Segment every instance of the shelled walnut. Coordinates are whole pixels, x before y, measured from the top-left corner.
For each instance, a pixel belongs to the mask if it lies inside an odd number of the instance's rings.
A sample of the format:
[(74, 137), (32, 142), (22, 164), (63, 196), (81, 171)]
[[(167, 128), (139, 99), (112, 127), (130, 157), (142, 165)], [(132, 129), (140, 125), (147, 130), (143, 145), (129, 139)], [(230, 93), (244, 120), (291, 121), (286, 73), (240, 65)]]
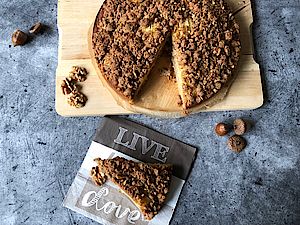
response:
[(85, 106), (87, 99), (87, 98), (84, 94), (79, 91), (79, 87), (75, 84), (78, 82), (82, 82), (86, 80), (87, 78), (87, 71), (85, 68), (77, 66), (73, 66), (72, 69), (73, 70), (69, 73), (69, 77), (67, 77), (62, 81), (61, 85), (62, 93), (65, 95), (69, 95), (67, 101), (69, 105), (78, 108)]
[(85, 81), (87, 78), (87, 74), (88, 74), (86, 69), (82, 67), (77, 66), (73, 66), (72, 69), (73, 70), (69, 73), (69, 77), (72, 79), (76, 81), (81, 82)]
[(85, 106), (87, 99), (87, 97), (82, 93), (77, 90), (73, 90), (68, 98), (68, 104), (71, 106), (73, 106), (77, 108), (81, 108), (81, 107)]
[(73, 91), (77, 89), (77, 87), (73, 80), (70, 78), (66, 78), (62, 81), (61, 86), (61, 88), (64, 95), (68, 95), (69, 94)]

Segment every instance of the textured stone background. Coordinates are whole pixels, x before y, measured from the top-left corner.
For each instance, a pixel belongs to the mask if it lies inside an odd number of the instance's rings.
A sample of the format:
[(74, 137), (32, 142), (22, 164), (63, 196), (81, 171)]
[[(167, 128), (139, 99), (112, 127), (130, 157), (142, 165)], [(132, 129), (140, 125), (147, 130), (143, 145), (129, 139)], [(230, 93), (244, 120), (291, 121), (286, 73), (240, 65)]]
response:
[[(254, 225), (263, 224), (267, 225), (300, 224), (300, 142), (299, 138), (300, 128), (299, 114), (300, 28), (300, 0), (262, 1), (254, 0), (253, 4), (254, 16), (254, 35), (257, 60), (261, 66), (265, 96), (265, 104), (259, 109), (251, 111), (204, 113), (180, 119), (157, 119), (144, 116), (129, 116), (133, 120), (145, 124), (166, 134), (196, 146), (200, 149), (195, 164), (189, 179), (183, 190), (172, 224), (191, 224), (220, 225), (227, 224)], [(85, 155), (101, 117), (77, 118), (64, 118), (56, 114), (54, 106), (55, 71), (57, 62), (57, 52), (58, 34), (56, 24), (57, 0), (33, 0), (29, 1), (13, 0), (1, 0), (0, 15), (0, 116), (0, 225), (25, 224), (31, 225), (46, 224), (98, 224), (62, 207), (62, 201)], [(245, 151), (238, 155), (230, 152), (225, 146), (226, 139), (216, 137), (213, 133), (213, 126), (217, 121), (230, 120), (240, 116), (252, 119), (255, 123), (255, 128), (245, 136), (250, 144)], [(48, 26), (43, 35), (38, 36), (24, 47), (11, 47), (11, 33), (17, 28), (25, 30), (35, 22), (40, 20)]]

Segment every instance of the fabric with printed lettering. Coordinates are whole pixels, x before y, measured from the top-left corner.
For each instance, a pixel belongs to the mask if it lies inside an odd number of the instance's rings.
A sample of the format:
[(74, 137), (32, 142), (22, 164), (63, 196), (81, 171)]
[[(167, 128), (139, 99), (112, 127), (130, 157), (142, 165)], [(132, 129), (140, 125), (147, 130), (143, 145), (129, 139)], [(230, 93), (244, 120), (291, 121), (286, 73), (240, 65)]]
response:
[[(171, 219), (183, 186), (187, 178), (195, 156), (196, 148), (171, 138), (158, 132), (128, 120), (116, 117), (105, 117), (97, 130), (94, 138), (79, 170), (65, 198), (63, 205), (68, 208), (105, 225), (123, 225), (127, 224), (148, 225), (168, 225)], [(173, 165), (174, 169), (169, 192), (165, 204), (156, 216), (150, 221), (145, 220), (138, 208), (116, 185), (109, 181), (105, 182), (102, 186), (98, 186), (90, 179), (90, 172), (92, 167), (96, 166), (95, 158), (107, 159), (116, 157), (118, 156), (138, 162), (157, 163), (169, 163)]]

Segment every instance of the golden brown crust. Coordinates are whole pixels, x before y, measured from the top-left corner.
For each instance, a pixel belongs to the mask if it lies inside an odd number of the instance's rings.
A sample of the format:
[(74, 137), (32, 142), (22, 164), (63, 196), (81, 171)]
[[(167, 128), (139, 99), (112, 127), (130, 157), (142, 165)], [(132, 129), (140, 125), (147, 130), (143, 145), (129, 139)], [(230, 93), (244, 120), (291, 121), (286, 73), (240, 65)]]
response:
[(92, 168), (91, 175), (96, 184), (101, 185), (104, 183), (107, 177), (121, 188), (121, 189), (139, 208), (147, 220), (151, 219), (156, 215), (163, 205), (166, 199), (166, 197), (169, 191), (172, 173), (172, 166), (168, 164), (159, 164), (139, 163), (119, 157), (104, 160), (98, 159), (94, 160), (98, 163), (98, 166)]

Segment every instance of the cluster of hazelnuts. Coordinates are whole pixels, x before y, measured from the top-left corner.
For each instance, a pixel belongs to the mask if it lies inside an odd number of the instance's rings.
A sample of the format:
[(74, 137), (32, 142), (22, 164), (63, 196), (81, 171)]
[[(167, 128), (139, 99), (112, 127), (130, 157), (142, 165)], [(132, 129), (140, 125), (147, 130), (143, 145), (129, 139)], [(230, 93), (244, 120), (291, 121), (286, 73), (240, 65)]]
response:
[(245, 134), (248, 129), (250, 128), (250, 124), (246, 121), (240, 118), (234, 120), (233, 125), (228, 124), (224, 123), (220, 123), (216, 124), (215, 129), (215, 133), (219, 136), (223, 136), (227, 135), (233, 128), (235, 135), (231, 136), (228, 140), (227, 142), (227, 146), (233, 151), (238, 153), (242, 151), (246, 146), (247, 145), (246, 141), (241, 135)]
[[(12, 35), (12, 42), (15, 48), (16, 45), (17, 46), (26, 44), (29, 39), (30, 36), (26, 33), (18, 29), (17, 30), (16, 29)], [(44, 26), (39, 22), (35, 24), (29, 29), (29, 33), (32, 34), (37, 34), (42, 30), (42, 26)]]

